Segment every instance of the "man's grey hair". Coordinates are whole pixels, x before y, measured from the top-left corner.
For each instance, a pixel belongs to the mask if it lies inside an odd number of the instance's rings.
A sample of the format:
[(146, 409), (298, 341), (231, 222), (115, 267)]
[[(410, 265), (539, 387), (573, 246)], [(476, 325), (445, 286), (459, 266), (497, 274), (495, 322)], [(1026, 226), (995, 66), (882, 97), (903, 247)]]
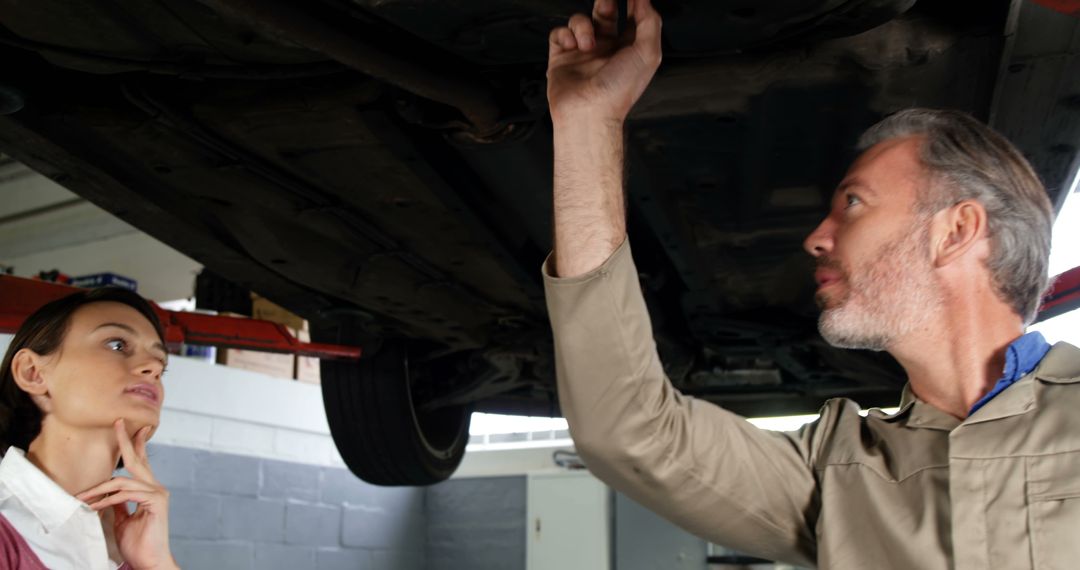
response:
[(920, 190), (916, 207), (919, 214), (928, 215), (966, 200), (978, 201), (987, 212), (991, 251), (986, 263), (996, 292), (1028, 324), (1033, 321), (1049, 284), (1048, 263), (1054, 212), (1045, 188), (1029, 163), (1017, 149), (1001, 135), (968, 114), (947, 110), (909, 109), (889, 116), (866, 131), (859, 140), (859, 150), (863, 151), (885, 140), (914, 136), (923, 138), (919, 155), (927, 176), (927, 182)]

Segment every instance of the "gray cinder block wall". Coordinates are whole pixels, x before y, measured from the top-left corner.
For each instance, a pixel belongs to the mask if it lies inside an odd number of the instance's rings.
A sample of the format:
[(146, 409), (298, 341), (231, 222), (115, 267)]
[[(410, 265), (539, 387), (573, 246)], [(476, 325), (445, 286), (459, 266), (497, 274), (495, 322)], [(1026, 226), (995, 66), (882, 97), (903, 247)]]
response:
[(155, 475), (170, 491), (170, 529), (172, 550), (179, 564), (187, 570), (273, 570), (277, 569), (360, 570), (424, 570), (427, 535), (424, 488), (384, 488), (366, 484), (342, 468), (329, 468), (163, 445), (151, 445), (148, 452)]
[(428, 570), (524, 570), (526, 563), (526, 522), (527, 482), (525, 476), (509, 476), (450, 480), (427, 488), (427, 516), (428, 528), (426, 557)]
[[(526, 563), (526, 526), (527, 480), (525, 476), (455, 479), (426, 488), (385, 488), (365, 484), (346, 470), (162, 445), (150, 445), (149, 456), (156, 475), (171, 492), (170, 525), (173, 552), (185, 570), (219, 569), (420, 570), (524, 570)], [(705, 544), (619, 494), (615, 501), (617, 566), (621, 569), (654, 568), (689, 570), (704, 567)]]

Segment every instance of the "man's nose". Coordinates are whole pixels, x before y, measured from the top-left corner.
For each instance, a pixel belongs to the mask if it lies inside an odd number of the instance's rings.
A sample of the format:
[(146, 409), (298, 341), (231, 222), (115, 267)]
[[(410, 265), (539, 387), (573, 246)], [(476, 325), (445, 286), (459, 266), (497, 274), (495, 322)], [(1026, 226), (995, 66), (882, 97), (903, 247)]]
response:
[(811, 255), (816, 258), (831, 252), (833, 248), (833, 223), (826, 217), (819, 225), (804, 241), (803, 246), (806, 251)]

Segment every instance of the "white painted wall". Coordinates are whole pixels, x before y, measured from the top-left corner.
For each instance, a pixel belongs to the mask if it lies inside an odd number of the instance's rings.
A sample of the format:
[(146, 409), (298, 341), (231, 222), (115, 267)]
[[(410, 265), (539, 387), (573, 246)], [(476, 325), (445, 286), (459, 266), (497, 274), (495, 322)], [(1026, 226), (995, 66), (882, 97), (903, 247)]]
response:
[(552, 457), (553, 453), (558, 450), (575, 451), (571, 441), (556, 442), (544, 447), (485, 449), (468, 448), (461, 464), (453, 476), (454, 479), (485, 477), (522, 475), (531, 473), (557, 470)]
[(16, 276), (30, 277), (43, 270), (57, 269), (72, 276), (106, 272), (110, 272), (134, 279), (138, 282), (138, 291), (142, 296), (155, 301), (170, 301), (194, 296), (194, 279), (203, 266), (141, 232), (136, 231), (80, 244), (13, 257), (0, 258), (0, 264), (14, 266)]
[[(173, 355), (163, 379), (166, 394), (159, 428), (152, 442), (184, 447), (210, 450), (324, 466), (344, 466), (343, 462), (331, 438), (319, 386), (269, 376)], [(552, 454), (556, 449), (573, 449), (570, 440), (551, 440), (543, 442), (533, 442), (528, 449), (511, 449), (511, 444), (471, 446), (455, 476), (460, 478), (523, 474), (553, 467)], [(0, 335), (0, 353), (6, 352), (12, 335)]]
[(319, 465), (342, 466), (343, 462), (330, 437), (319, 386), (268, 376), (262, 374), (174, 356), (164, 379), (166, 397), (161, 426), (154, 440), (160, 443), (235, 453)]
[(18, 162), (5, 162), (0, 165), (0, 194), (3, 198), (0, 202), (0, 218), (6, 217), (18, 213), (37, 209), (76, 198), (74, 194)]
[(201, 265), (40, 175), (19, 164), (0, 165), (0, 265), (12, 267), (16, 276), (30, 277), (41, 271), (58, 270), (72, 276), (110, 272), (135, 279), (143, 296), (156, 301), (167, 301), (191, 297), (194, 292), (194, 279)]

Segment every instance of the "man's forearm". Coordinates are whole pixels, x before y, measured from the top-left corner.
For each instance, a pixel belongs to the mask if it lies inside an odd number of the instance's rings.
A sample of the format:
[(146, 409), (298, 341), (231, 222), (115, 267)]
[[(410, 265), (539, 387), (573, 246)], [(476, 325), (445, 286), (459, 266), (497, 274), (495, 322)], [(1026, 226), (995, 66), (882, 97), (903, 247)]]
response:
[(586, 273), (600, 266), (626, 238), (626, 227), (623, 182), (623, 126), (621, 121), (606, 121), (593, 118), (586, 118), (581, 120), (556, 119), (554, 128), (554, 272), (560, 277), (572, 277)]

